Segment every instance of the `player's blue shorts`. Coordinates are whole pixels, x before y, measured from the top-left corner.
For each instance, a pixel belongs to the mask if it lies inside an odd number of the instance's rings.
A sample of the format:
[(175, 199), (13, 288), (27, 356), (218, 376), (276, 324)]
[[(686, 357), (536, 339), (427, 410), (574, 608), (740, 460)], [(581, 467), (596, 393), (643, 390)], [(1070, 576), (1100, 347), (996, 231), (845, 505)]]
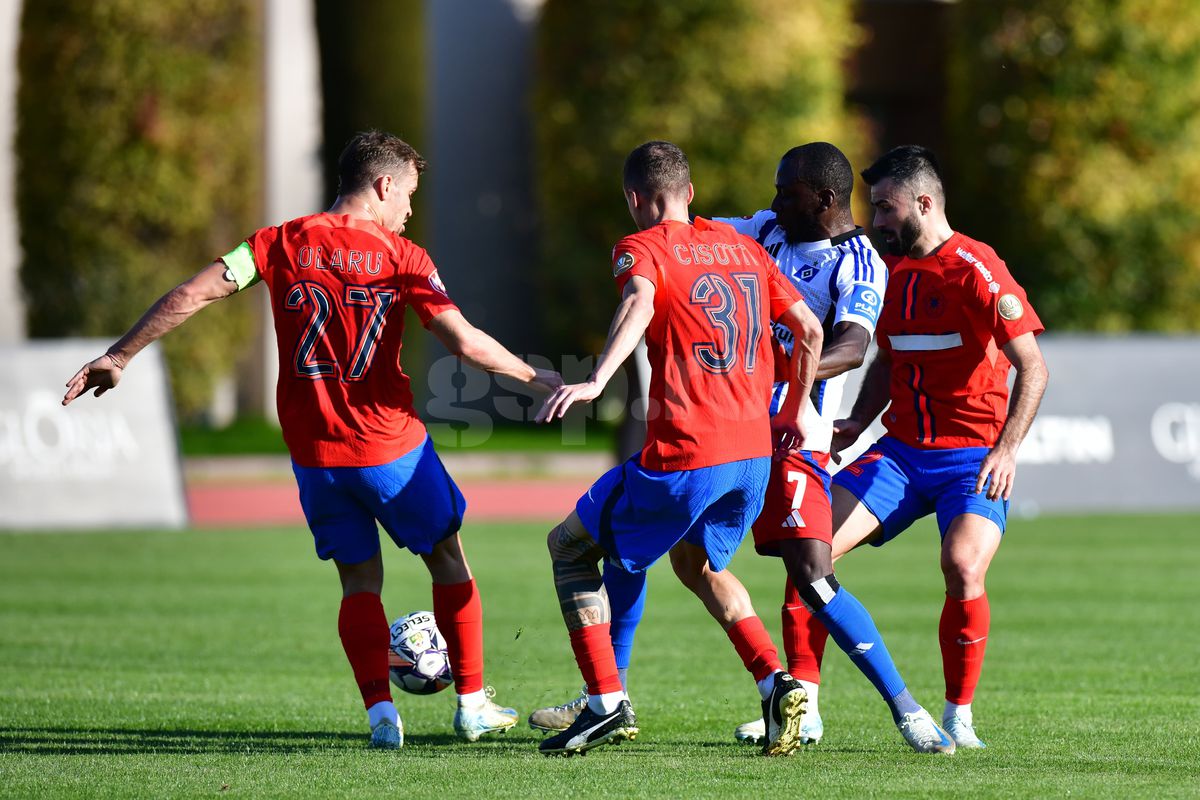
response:
[(975, 486), (981, 463), (990, 448), (978, 447), (928, 450), (910, 447), (886, 435), (857, 459), (834, 476), (833, 482), (854, 494), (882, 524), (883, 534), (880, 540), (873, 542), (876, 546), (884, 544), (905, 530), (917, 520), (935, 511), (940, 531), (943, 538), (954, 518), (966, 512), (992, 520), (1004, 533), (1009, 502), (1001, 499), (988, 500), (986, 490), (976, 495)]
[(467, 503), (435, 452), (428, 436), (423, 443), (390, 463), (368, 467), (304, 467), (293, 463), (301, 504), (314, 538), (318, 557), (348, 564), (360, 563), (375, 555), (380, 546), (376, 519), (398, 546), (419, 554), (428, 554), (437, 543), (458, 532)]
[(761, 509), (770, 472), (770, 457), (755, 458), (689, 470), (661, 472), (642, 468), (637, 456), (606, 472), (577, 503), (576, 510), (585, 528), (614, 562), (630, 573), (644, 571), (682, 539), (704, 548), (713, 571), (724, 570)]

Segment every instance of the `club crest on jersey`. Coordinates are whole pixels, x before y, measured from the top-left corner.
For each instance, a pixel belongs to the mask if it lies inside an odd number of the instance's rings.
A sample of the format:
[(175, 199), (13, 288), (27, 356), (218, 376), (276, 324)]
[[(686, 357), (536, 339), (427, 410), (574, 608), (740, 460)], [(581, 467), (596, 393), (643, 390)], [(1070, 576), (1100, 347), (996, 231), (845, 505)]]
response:
[(431, 286), (435, 290), (448, 298), (448, 292), (444, 284), (441, 280), (438, 271), (435, 269), (428, 279)]
[(634, 256), (628, 252), (623, 252), (616, 260), (613, 267), (613, 277), (617, 277), (630, 269), (634, 266), (635, 260)]
[(1013, 294), (1005, 294), (998, 299), (997, 306), (999, 315), (1004, 319), (1010, 321), (1014, 321), (1021, 318), (1024, 312), (1023, 305), (1019, 299)]
[(809, 283), (816, 275), (818, 271), (816, 267), (812, 265), (806, 265), (798, 274), (801, 279)]
[(932, 290), (925, 299), (924, 304), (924, 309), (927, 316), (931, 318), (939, 318), (945, 313), (945, 297), (939, 292)]

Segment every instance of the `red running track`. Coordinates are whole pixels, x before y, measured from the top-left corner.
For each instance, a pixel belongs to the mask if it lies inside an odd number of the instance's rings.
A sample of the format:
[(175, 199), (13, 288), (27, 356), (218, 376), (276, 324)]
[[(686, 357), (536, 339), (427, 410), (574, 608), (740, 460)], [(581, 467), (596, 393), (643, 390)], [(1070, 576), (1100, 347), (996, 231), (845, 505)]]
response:
[[(306, 525), (294, 483), (266, 482), (252, 484), (207, 482), (189, 484), (186, 491), (192, 525), (198, 527), (247, 527), (281, 525)], [(467, 521), (556, 521), (565, 517), (592, 482), (588, 477), (560, 479), (486, 480), (466, 480), (458, 483), (468, 502)]]

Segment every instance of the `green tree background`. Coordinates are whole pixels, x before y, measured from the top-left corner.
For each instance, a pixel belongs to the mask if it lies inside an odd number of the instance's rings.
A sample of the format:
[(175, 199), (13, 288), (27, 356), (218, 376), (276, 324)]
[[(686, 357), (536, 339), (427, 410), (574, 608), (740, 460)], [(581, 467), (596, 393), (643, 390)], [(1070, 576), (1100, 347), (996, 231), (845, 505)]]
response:
[[(338, 193), (337, 160), (344, 146), (355, 133), (369, 129), (380, 129), (401, 137), (428, 159), (429, 155), (425, 134), (426, 79), (425, 0), (314, 0), (322, 87), (322, 161), (327, 207)], [(407, 308), (405, 319), (403, 364), (409, 375), (424, 375), (428, 368), (427, 335), (415, 312)], [(413, 215), (406, 227), (405, 236), (424, 247), (429, 246), (424, 233), (429, 230), (430, 190), (425, 179), (413, 200)], [(419, 380), (412, 386), (419, 399), (426, 386)]]
[(1054, 329), (1194, 331), (1200, 328), (1200, 52), (1200, 7), (1189, 0), (1033, 0), (1021, 3), (968, 0), (957, 7), (952, 30), (950, 124), (954, 184), (949, 206), (957, 228), (992, 244), (1029, 291), (1040, 313)]
[[(117, 336), (160, 294), (230, 249), (254, 228), (261, 191), (258, 163), (260, 137), (260, 44), (258, 4), (252, 0), (65, 1), (23, 4), (19, 56), (17, 155), (17, 203), (24, 259), (21, 268), (30, 336)], [(211, 398), (214, 379), (232, 369), (230, 355), (244, 344), (249, 310), (247, 303), (221, 303), (164, 340), (178, 409), (187, 416), (203, 410)]]
[[(337, 159), (348, 140), (359, 131), (375, 128), (398, 135), (426, 156), (424, 117), (426, 76), (425, 64), (425, 3), (421, 0), (315, 0), (322, 89), (322, 161), (328, 203), (337, 195)], [(414, 214), (411, 232), (420, 229), (422, 214)], [(419, 209), (421, 193), (413, 200)]]
[[(1200, 9), (1187, 0), (1004, 0), (964, 0), (954, 8), (948, 40), (928, 45), (950, 48), (947, 129), (952, 223), (996, 246), (1056, 330), (1200, 330), (1200, 214), (1192, 200), (1200, 183)], [(254, 0), (112, 0), (105, 2), (24, 3), (19, 58), (17, 201), (24, 258), (21, 275), (31, 336), (115, 336), (158, 295), (231, 246), (258, 222), (261, 70), (260, 4)], [(651, 4), (627, 0), (548, 0), (539, 23), (534, 113), (542, 250), (538, 272), (547, 333), (564, 351), (595, 352), (615, 302), (607, 264), (610, 245), (632, 229), (620, 192), (620, 164), (632, 146), (655, 137), (675, 141), (688, 151), (698, 192), (694, 210), (702, 214), (741, 214), (767, 206), (776, 159), (789, 145), (822, 138), (840, 145), (858, 166), (876, 154), (861, 118), (846, 107), (847, 63), (862, 39), (851, 0), (704, 0)], [(424, 4), (419, 0), (383, 4), (316, 2), (325, 102), (325, 161), (330, 169), (346, 137), (365, 126), (395, 130), (423, 149)], [(178, 408), (187, 416), (201, 411), (247, 332), (248, 303), (226, 303), (209, 311), (165, 340)], [(388, 70), (372, 68), (373, 52), (388, 53)]]
[(633, 147), (652, 138), (674, 141), (689, 155), (697, 196), (692, 210), (703, 215), (741, 215), (769, 206), (778, 158), (791, 146), (813, 140), (837, 142), (857, 164), (864, 151), (865, 133), (844, 105), (845, 81), (843, 63), (860, 38), (848, 0), (691, 0), (679, 3), (644, 3), (633, 0), (550, 0), (544, 8), (538, 35), (534, 109), (538, 161), (537, 188), (542, 222), (541, 305), (552, 341), (563, 343), (564, 351), (596, 352), (602, 344), (615, 301), (608, 254), (618, 238), (634, 231), (622, 197), (620, 173), (624, 158)]

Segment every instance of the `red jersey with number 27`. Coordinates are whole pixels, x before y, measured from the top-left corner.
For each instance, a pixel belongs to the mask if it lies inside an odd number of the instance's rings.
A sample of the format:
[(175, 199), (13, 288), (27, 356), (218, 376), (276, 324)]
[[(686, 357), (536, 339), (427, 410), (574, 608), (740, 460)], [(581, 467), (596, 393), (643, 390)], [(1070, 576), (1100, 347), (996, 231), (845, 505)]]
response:
[(1009, 361), (1001, 348), (1017, 336), (1030, 332), (1038, 335), (1045, 329), (1020, 286), (1015, 282), (1004, 263), (989, 246), (955, 232), (933, 255), (919, 259), (887, 259), (891, 267), (883, 309), (877, 328), (878, 344), (891, 357), (890, 402), (882, 417), (889, 434), (908, 445), (921, 448), (992, 447), (1007, 416)]
[(654, 315), (645, 333), (651, 367), (646, 443), (640, 457), (643, 468), (660, 471), (692, 469), (768, 455), (772, 452), (768, 412), (773, 379), (770, 323), (802, 298), (761, 245), (725, 224), (696, 217), (693, 225), (671, 220), (622, 239), (613, 250), (613, 274), (621, 290), (635, 274), (655, 284)]
[(427, 434), (414, 410), (409, 378), (401, 370), (400, 361), (405, 305), (413, 307), (424, 325), (444, 311), (456, 309), (425, 250), (373, 222), (323, 212), (259, 230), (247, 239), (259, 275), (269, 288), (279, 353), (278, 408), (283, 436), (295, 463), (308, 467), (374, 466), (391, 462), (420, 444)]

